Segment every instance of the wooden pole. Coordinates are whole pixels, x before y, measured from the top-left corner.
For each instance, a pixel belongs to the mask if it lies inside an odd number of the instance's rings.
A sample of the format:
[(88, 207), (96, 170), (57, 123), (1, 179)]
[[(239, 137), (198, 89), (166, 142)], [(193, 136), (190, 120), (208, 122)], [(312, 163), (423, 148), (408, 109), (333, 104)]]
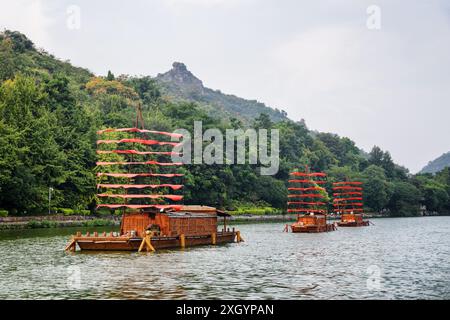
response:
[(142, 241), (138, 250), (138, 252), (142, 252), (145, 246), (147, 252), (155, 252), (156, 250), (151, 243), (151, 233), (148, 231), (146, 231), (146, 233), (142, 240)]
[(145, 244), (146, 244), (145, 240), (145, 236), (142, 240), (142, 241), (138, 250), (138, 252), (142, 252), (143, 249)]
[(76, 247), (76, 240), (72, 238), (72, 239), (68, 245), (66, 246), (65, 251), (69, 251), (69, 250), (73, 252), (75, 251)]
[(185, 248), (185, 236), (186, 235), (182, 234), (179, 236), (180, 242), (180, 246), (181, 248)]
[(149, 233), (147, 236), (146, 234), (145, 240), (147, 247), (147, 252), (152, 251), (150, 252), (154, 252), (156, 251), (152, 244), (151, 243), (151, 236)]
[(214, 245), (216, 245), (217, 241), (216, 237), (216, 233), (212, 233), (211, 236), (211, 243)]
[(236, 240), (239, 244), (239, 242), (244, 242), (243, 238), (241, 236), (240, 231), (236, 231)]

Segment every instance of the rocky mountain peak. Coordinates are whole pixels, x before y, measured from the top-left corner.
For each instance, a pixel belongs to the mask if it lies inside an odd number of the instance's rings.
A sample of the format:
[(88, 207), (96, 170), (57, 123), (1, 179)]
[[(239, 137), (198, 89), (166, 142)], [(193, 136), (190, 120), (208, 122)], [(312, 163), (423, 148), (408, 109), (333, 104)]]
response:
[(247, 123), (253, 123), (254, 119), (262, 113), (268, 114), (272, 121), (279, 121), (287, 119), (286, 113), (279, 110), (268, 107), (263, 103), (253, 100), (248, 100), (229, 94), (225, 94), (218, 90), (214, 90), (210, 88), (204, 87), (202, 81), (189, 71), (185, 64), (180, 62), (174, 62), (171, 69), (165, 73), (161, 73), (156, 76), (156, 80), (160, 85), (164, 94), (180, 100), (196, 102), (204, 107), (213, 117), (220, 118), (234, 118), (239, 119)]
[(199, 79), (189, 71), (184, 63), (178, 62), (174, 62), (172, 65), (172, 69), (167, 72), (162, 74), (158, 74), (157, 79), (165, 82), (169, 82), (176, 85), (181, 87), (188, 88), (192, 91), (193, 90), (203, 92), (204, 87), (202, 81)]

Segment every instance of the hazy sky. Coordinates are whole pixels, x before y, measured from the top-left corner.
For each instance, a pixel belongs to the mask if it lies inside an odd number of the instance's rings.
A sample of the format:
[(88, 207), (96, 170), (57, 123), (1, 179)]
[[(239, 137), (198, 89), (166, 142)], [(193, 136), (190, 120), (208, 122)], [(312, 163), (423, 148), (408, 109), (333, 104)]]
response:
[[(224, 0), (72, 1), (50, 0), (0, 0), (0, 28), (19, 30), (31, 38), (36, 44), (63, 60), (69, 60), (75, 65), (85, 67), (98, 74), (105, 74), (110, 68), (115, 74), (152, 75), (169, 70), (173, 61), (181, 61), (209, 87), (246, 98), (259, 100), (270, 106), (286, 110), (290, 118), (296, 120), (305, 119), (309, 128), (350, 137), (363, 149), (368, 150), (375, 144), (390, 151), (395, 161), (416, 172), (430, 160), (450, 150), (450, 1), (376, 1)], [(370, 5), (376, 5), (380, 10), (379, 21), (371, 9), (367, 10)]]

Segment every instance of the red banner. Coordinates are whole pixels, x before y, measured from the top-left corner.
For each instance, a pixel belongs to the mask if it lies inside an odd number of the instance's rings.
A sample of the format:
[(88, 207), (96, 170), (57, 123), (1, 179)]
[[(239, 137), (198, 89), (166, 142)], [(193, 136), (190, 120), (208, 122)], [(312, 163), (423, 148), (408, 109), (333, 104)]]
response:
[(363, 206), (363, 203), (334, 203), (333, 205), (336, 207), (349, 206)]
[(295, 201), (294, 202), (290, 202), (286, 203), (289, 205), (293, 204), (304, 205), (326, 205), (326, 203), (322, 202), (305, 202), (299, 201)]
[(149, 208), (164, 209), (173, 209), (177, 211), (181, 210), (183, 206), (181, 205), (141, 205), (121, 204), (99, 204), (98, 206), (97, 204), (97, 209), (100, 208), (105, 208), (116, 209), (121, 208), (142, 209)]
[(301, 212), (312, 213), (310, 212), (315, 213), (325, 213), (325, 210), (316, 209), (300, 208), (298, 209), (288, 209), (287, 212)]
[(120, 198), (125, 199), (139, 199), (143, 198), (154, 199), (167, 199), (175, 201), (181, 201), (184, 197), (180, 195), (168, 195), (148, 194), (149, 195), (141, 194), (97, 194), (98, 197)]
[(326, 174), (324, 173), (318, 172), (320, 173), (312, 173), (296, 172), (292, 172), (289, 174), (295, 176), (312, 177), (326, 177)]
[(160, 146), (166, 145), (177, 146), (181, 144), (177, 142), (164, 142), (155, 140), (135, 139), (122, 139), (120, 140), (97, 140), (97, 144), (103, 144), (122, 143), (137, 143), (145, 145), (162, 145)]
[(325, 196), (320, 194), (290, 194), (289, 193), (288, 198), (325, 198)]
[(143, 129), (135, 128), (117, 128), (113, 129), (106, 129), (97, 131), (97, 134), (101, 134), (111, 132), (129, 132), (148, 133), (164, 135), (172, 137), (179, 138), (183, 137), (183, 135), (175, 133), (164, 132), (160, 131), (155, 131)]
[(305, 180), (300, 180), (295, 179), (291, 180), (288, 180), (288, 182), (293, 183), (302, 183), (319, 184), (323, 184), (327, 182), (325, 181), (321, 181)]
[(176, 162), (163, 163), (155, 161), (135, 162), (119, 161), (121, 162), (96, 162), (97, 167), (98, 166), (117, 165), (150, 165), (169, 166), (179, 166), (184, 164), (180, 162), (174, 163)]
[(362, 197), (362, 192), (345, 192), (341, 193), (333, 193), (333, 196), (336, 197), (342, 195), (361, 195)]
[(313, 187), (301, 188), (293, 187), (289, 187), (288, 190), (293, 191), (315, 191), (313, 190), (321, 191), (325, 191), (325, 188), (319, 187)]
[(184, 185), (163, 184), (144, 184), (140, 185), (136, 184), (98, 184), (96, 189), (101, 188), (121, 188), (128, 189), (137, 188), (135, 189), (149, 188), (153, 189), (158, 188), (163, 188), (165, 187), (170, 188), (173, 190), (177, 190), (181, 189)]
[(363, 198), (361, 197), (351, 197), (349, 198), (336, 198), (332, 201), (337, 202), (343, 202), (353, 200), (363, 200)]
[(363, 208), (356, 208), (352, 209), (340, 209), (336, 211), (346, 213), (349, 212), (347, 213), (354, 212), (363, 212)]
[(331, 189), (336, 190), (355, 190), (362, 191), (362, 188), (361, 187), (347, 186), (340, 186), (338, 187), (334, 187)]
[(147, 155), (170, 155), (168, 156), (176, 155), (180, 157), (181, 153), (175, 152), (167, 152), (147, 151), (127, 150), (112, 150), (108, 151), (100, 150), (96, 150), (97, 154), (128, 154)]
[(169, 178), (176, 177), (181, 177), (185, 175), (183, 174), (172, 174), (152, 173), (104, 173), (97, 173), (98, 177), (102, 176), (115, 177), (130, 178), (141, 177), (165, 177)]
[(344, 182), (335, 182), (332, 184), (337, 186), (340, 185), (362, 185), (362, 182), (350, 181), (346, 181)]

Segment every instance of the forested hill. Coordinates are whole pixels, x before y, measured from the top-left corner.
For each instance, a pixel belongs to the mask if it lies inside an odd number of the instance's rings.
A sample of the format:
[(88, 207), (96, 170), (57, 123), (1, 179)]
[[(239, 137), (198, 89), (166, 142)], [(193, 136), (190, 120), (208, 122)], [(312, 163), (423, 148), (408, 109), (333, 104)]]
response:
[[(133, 126), (136, 106), (141, 105), (146, 127), (157, 130), (172, 131), (178, 128), (192, 129), (194, 120), (202, 121), (204, 129), (217, 128), (224, 131), (228, 128), (244, 129), (250, 125), (255, 128), (278, 129), (280, 133), (280, 168), (275, 176), (260, 176), (259, 165), (188, 165), (184, 167), (184, 203), (211, 205), (227, 209), (243, 209), (256, 206), (267, 212), (285, 209), (287, 194), (286, 182), (290, 171), (308, 165), (312, 170), (328, 172), (329, 181), (327, 187), (331, 192), (331, 182), (346, 179), (356, 179), (364, 182), (366, 209), (397, 216), (419, 214), (421, 206), (426, 206), (427, 210), (443, 213), (450, 212), (450, 172), (448, 168), (434, 175), (427, 174), (411, 175), (406, 169), (395, 164), (388, 152), (375, 146), (368, 155), (362, 154), (351, 139), (328, 133), (312, 133), (303, 122), (295, 122), (264, 106), (235, 97), (223, 95), (206, 88), (182, 64), (175, 64), (174, 69), (155, 78), (145, 77), (116, 76), (110, 72), (104, 76), (97, 76), (85, 69), (76, 67), (36, 48), (28, 38), (19, 32), (6, 31), (0, 34), (0, 215), (42, 214), (48, 211), (48, 191), (53, 189), (51, 205), (53, 211), (63, 209), (67, 212), (93, 212), (98, 202), (96, 195), (96, 131), (100, 128)], [(189, 96), (198, 89), (203, 94), (201, 98)], [(121, 155), (110, 155), (123, 159)], [(228, 111), (229, 117), (222, 116)], [(183, 74), (187, 78), (179, 79)]]
[(258, 101), (242, 99), (233, 95), (224, 94), (218, 90), (213, 90), (203, 86), (203, 82), (192, 74), (183, 63), (178, 62), (174, 62), (172, 69), (165, 73), (160, 74), (155, 78), (161, 86), (163, 92), (171, 97), (183, 100), (196, 102), (210, 114), (222, 118), (224, 117), (229, 119), (234, 118), (241, 120), (246, 123), (250, 123), (262, 113), (266, 113), (272, 121), (276, 121), (286, 120), (287, 116), (286, 112), (278, 109), (273, 109)]
[(450, 151), (431, 161), (421, 170), (421, 173), (436, 173), (443, 170), (444, 168), (449, 167), (450, 167)]

